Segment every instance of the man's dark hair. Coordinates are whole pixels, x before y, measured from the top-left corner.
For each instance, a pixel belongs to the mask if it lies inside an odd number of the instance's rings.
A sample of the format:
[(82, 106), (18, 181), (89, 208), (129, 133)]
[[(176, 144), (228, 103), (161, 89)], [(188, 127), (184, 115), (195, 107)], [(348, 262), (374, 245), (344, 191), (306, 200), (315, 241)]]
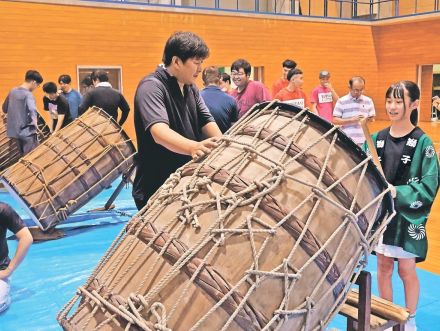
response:
[(181, 59), (185, 63), (189, 58), (206, 59), (209, 55), (209, 50), (206, 44), (202, 38), (191, 32), (177, 32), (170, 36), (165, 45), (163, 56), (162, 60), (165, 66), (169, 66), (171, 64), (173, 56), (176, 56)]
[(303, 74), (303, 71), (301, 69), (297, 68), (293, 69), (289, 70), (289, 71), (286, 77), (289, 82), (291, 78), (295, 75), (299, 74)]
[(218, 68), (214, 66), (209, 66), (204, 69), (202, 73), (202, 79), (204, 83), (205, 86), (207, 86), (211, 84), (215, 84), (218, 85), (220, 81), (221, 77), (221, 74)]
[(108, 82), (109, 78), (108, 79), (108, 74), (106, 71), (102, 70), (96, 70), (92, 72), (91, 77), (93, 81), (99, 80), (99, 82)]
[(89, 87), (93, 85), (93, 81), (91, 77), (91, 75), (88, 75), (86, 76), (82, 79), (81, 84), (87, 87)]
[(71, 82), (71, 76), (67, 74), (62, 74), (64, 75), (60, 75), (58, 79), (58, 83), (70, 84)]
[(222, 73), (221, 76), (221, 80), (224, 82), (229, 82), (227, 83), (231, 84), (231, 79), (230, 75), (226, 73)]
[(243, 70), (247, 76), (250, 76), (251, 72), (251, 65), (247, 60), (243, 59), (239, 59), (235, 61), (234, 61), (231, 66), (231, 71), (239, 71), (240, 68), (243, 68)]
[(282, 67), (285, 67), (291, 69), (295, 69), (297, 65), (298, 64), (294, 61), (289, 59), (286, 59), (284, 62), (283, 60)]
[(362, 81), (364, 85), (365, 83), (365, 79), (363, 77), (359, 76), (353, 76), (349, 81), (349, 85), (351, 89), (352, 87), (354, 82), (357, 81)]
[(34, 81), (38, 84), (40, 84), (43, 82), (43, 78), (39, 72), (35, 70), (28, 70), (25, 75), (25, 80), (26, 82), (30, 82)]
[(43, 91), (46, 93), (52, 94), (53, 93), (57, 93), (57, 85), (53, 82), (48, 82), (43, 85)]

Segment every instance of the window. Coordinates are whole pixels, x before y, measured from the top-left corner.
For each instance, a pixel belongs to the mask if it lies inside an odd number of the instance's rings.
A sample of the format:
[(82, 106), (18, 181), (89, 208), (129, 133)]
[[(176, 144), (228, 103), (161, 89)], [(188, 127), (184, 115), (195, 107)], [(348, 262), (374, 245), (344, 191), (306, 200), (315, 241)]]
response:
[(77, 65), (78, 88), (82, 96), (86, 91), (85, 86), (81, 83), (86, 76), (90, 75), (95, 70), (103, 70), (107, 72), (109, 78), (109, 82), (114, 89), (118, 90), (122, 93), (122, 66), (87, 66)]

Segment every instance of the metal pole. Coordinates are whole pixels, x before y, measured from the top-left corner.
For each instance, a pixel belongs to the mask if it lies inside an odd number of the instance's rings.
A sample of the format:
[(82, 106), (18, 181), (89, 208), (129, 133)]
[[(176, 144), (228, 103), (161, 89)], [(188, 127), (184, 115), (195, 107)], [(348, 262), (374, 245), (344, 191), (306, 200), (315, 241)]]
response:
[(255, 12), (259, 12), (259, 0), (255, 0)]
[[(370, 20), (374, 19), (373, 18), (373, 0), (370, 0), (369, 9), (370, 16)], [(379, 5), (380, 7), (380, 2)]]
[(395, 17), (398, 17), (399, 15), (399, 0), (395, 0)]
[(309, 7), (308, 10), (309, 8), (308, 16), (311, 16), (311, 0), (309, 0)]
[(378, 2), (378, 9), (377, 18), (378, 18), (382, 17), (380, 15), (381, 3), (383, 2), (379, 1)]
[(324, 17), (327, 17), (328, 15), (328, 0), (324, 0)]

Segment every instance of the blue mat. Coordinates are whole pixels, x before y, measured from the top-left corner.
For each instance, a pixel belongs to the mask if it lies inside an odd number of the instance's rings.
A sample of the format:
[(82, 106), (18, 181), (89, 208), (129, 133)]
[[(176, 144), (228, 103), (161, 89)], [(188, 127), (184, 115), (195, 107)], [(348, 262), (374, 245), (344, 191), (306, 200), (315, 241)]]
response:
[[(33, 244), (26, 258), (13, 275), (12, 284), (12, 305), (7, 311), (0, 315), (0, 331), (31, 330), (62, 330), (55, 319), (56, 315), (67, 302), (74, 296), (76, 289), (84, 283), (116, 236), (130, 218), (117, 212), (87, 213), (88, 210), (103, 206), (115, 187), (116, 181), (114, 187), (103, 192), (80, 210), (70, 219), (70, 223), (63, 225), (66, 236), (57, 240)], [(440, 292), (437, 287), (440, 282), (440, 276), (422, 270), (418, 270), (421, 283), (421, 294), (417, 318), (417, 323), (420, 331), (429, 331), (436, 330), (440, 321)], [(116, 209), (121, 210), (128, 214), (135, 214), (136, 210), (131, 195), (131, 189), (124, 189), (116, 201)], [(29, 217), (25, 213), (7, 193), (0, 193), (0, 201), (6, 202), (14, 206), (19, 214), (29, 223)], [(394, 281), (396, 302), (404, 305), (403, 288), (396, 274)], [(373, 255), (370, 259), (368, 270), (373, 274), (374, 292), (377, 296), (377, 291), (375, 278), (376, 272), (376, 260)], [(345, 330), (345, 318), (338, 315), (332, 322), (329, 327)], [(8, 240), (11, 254), (16, 251), (16, 240)]]

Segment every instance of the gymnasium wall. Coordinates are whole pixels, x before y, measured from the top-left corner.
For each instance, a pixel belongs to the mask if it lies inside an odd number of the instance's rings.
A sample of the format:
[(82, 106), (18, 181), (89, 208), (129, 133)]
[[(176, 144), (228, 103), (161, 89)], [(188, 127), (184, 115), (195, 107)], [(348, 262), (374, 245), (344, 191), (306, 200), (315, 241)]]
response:
[[(269, 88), (281, 73), (281, 62), (286, 58), (293, 58), (305, 73), (305, 90), (308, 94), (318, 82), (317, 75), (322, 68), (332, 72), (332, 82), (339, 95), (347, 94), (347, 81), (353, 75), (362, 75), (367, 79), (366, 94), (373, 97), (379, 111), (383, 106), (383, 93), (388, 83), (403, 78), (416, 79), (416, 66), (421, 56), (434, 59), (439, 52), (429, 50), (430, 38), (439, 39), (434, 32), (438, 30), (439, 21), (416, 23), (424, 31), (417, 31), (412, 23), (371, 27), (370, 23), (347, 22), (297, 18), (289, 19), (267, 16), (213, 14), (172, 11), (164, 12), (141, 9), (112, 8), (6, 1), (0, 1), (0, 100), (4, 99), (10, 88), (20, 84), (27, 69), (33, 68), (39, 70), (46, 81), (56, 81), (60, 74), (67, 73), (72, 76), (75, 88), (77, 65), (91, 65), (122, 66), (123, 92), (131, 106), (137, 84), (144, 75), (152, 71), (161, 60), (164, 43), (171, 33), (180, 30), (190, 30), (203, 37), (211, 49), (211, 56), (205, 61), (206, 65), (229, 66), (236, 58), (243, 57), (249, 60), (253, 66), (264, 66), (264, 82)], [(134, 137), (133, 121), (131, 114), (125, 126), (130, 135)], [(36, 91), (37, 106), (42, 110), (42, 88)], [(410, 42), (410, 38), (421, 38), (425, 43)], [(429, 29), (430, 24), (434, 24), (438, 29)], [(382, 111), (378, 117), (386, 119)]]
[[(264, 83), (269, 86), (281, 75), (281, 62), (286, 58), (294, 58), (305, 73), (305, 90), (309, 93), (318, 82), (318, 71), (324, 68), (331, 71), (334, 86), (341, 95), (346, 93), (347, 81), (352, 74), (363, 74), (368, 80), (368, 94), (376, 95), (376, 77), (377, 67), (371, 30), (368, 25), (330, 23), (235, 16), (196, 14), (72, 6), (2, 1), (0, 5), (0, 84), (0, 99), (4, 99), (9, 89), (21, 83), (25, 71), (31, 67), (39, 70), (46, 81), (56, 80), (61, 73), (69, 73), (76, 83), (76, 65), (122, 65), (123, 92), (131, 106), (137, 84), (144, 75), (152, 71), (161, 60), (164, 43), (171, 33), (178, 30), (190, 30), (202, 36), (210, 47), (211, 55), (206, 61), (206, 65), (230, 65), (236, 58), (243, 57), (249, 60), (253, 66), (264, 66)], [(40, 87), (36, 93), (39, 109), (42, 109), (42, 92)], [(132, 116), (126, 123), (129, 134), (133, 135)]]
[[(380, 25), (372, 27), (374, 43), (376, 50), (378, 69), (378, 87), (380, 92), (379, 99), (382, 98), (387, 86), (397, 80), (404, 79), (417, 81), (417, 71), (419, 65), (430, 65), (440, 63), (440, 36), (438, 32), (440, 28), (440, 18), (434, 18), (432, 17), (425, 20), (409, 21), (394, 23), (389, 22), (385, 25)], [(421, 121), (430, 121), (432, 80), (432, 67), (424, 66), (420, 70), (422, 84), (421, 112)]]

